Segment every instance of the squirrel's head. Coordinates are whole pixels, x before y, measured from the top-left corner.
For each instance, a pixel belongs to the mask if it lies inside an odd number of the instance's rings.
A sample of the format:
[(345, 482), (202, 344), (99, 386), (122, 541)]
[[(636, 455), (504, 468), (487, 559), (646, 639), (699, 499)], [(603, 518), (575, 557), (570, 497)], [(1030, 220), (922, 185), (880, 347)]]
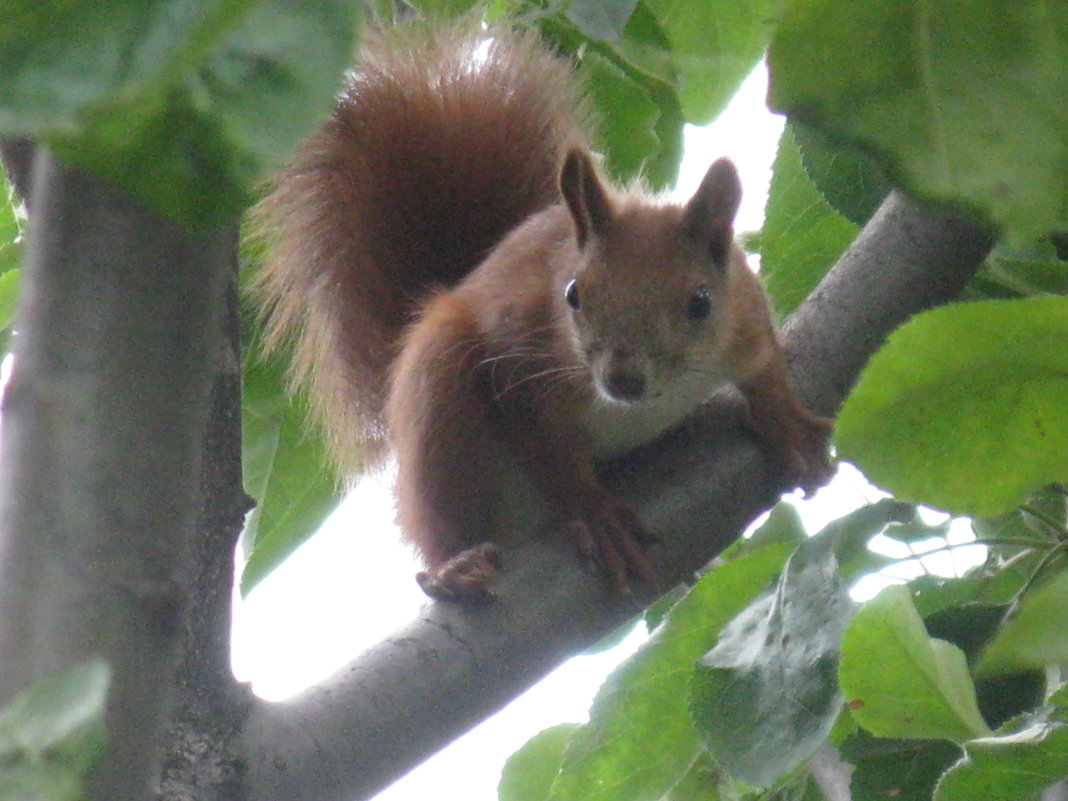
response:
[(744, 256), (733, 241), (733, 223), (742, 193), (736, 171), (730, 160), (720, 159), (711, 166), (694, 196), (686, 205), (655, 205), (641, 198), (615, 194), (602, 182), (586, 151), (574, 150), (568, 154), (561, 171), (560, 189), (572, 219), (578, 257), (573, 275), (565, 275), (558, 291), (574, 323), (575, 345), (588, 364), (594, 386), (604, 399), (627, 404), (658, 401), (662, 396), (678, 394), (680, 382), (688, 394), (708, 394), (730, 376), (730, 367), (721, 358), (733, 311), (728, 301), (732, 269), (744, 268)]

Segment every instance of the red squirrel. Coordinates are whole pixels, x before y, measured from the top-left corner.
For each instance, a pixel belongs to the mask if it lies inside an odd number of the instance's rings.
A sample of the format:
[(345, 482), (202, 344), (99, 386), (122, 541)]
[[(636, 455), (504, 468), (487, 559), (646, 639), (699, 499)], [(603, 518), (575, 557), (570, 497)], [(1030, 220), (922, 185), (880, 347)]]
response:
[(741, 191), (735, 167), (726, 158), (713, 163), (690, 202), (675, 206), (608, 185), (592, 154), (587, 113), (571, 67), (526, 32), (449, 28), (433, 31), (418, 23), (372, 35), (331, 116), (276, 178), (253, 215), (271, 246), (255, 288), (264, 303), (268, 346), (292, 345), (292, 383), (305, 391), (341, 470), (347, 474), (381, 454), (386, 441), (397, 458), (397, 522), (426, 565), (418, 581), (431, 598), (478, 601), (489, 598), (501, 560), (495, 543), (505, 537), (499, 512), (520, 475), (620, 590), (649, 574), (643, 525), (632, 511), (601, 486), (595, 460), (634, 448), (681, 422), (728, 381), (742, 389), (758, 432), (781, 453), (794, 481), (810, 489), (826, 480), (829, 421), (808, 412), (792, 391), (762, 289), (732, 236)]

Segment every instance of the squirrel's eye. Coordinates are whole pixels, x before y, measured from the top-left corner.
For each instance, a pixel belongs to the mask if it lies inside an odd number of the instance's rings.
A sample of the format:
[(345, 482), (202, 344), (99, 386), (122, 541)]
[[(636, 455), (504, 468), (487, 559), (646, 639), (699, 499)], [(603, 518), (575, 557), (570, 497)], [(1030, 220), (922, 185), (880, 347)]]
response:
[(695, 289), (688, 302), (687, 309), (687, 314), (690, 319), (695, 320), (702, 320), (708, 317), (711, 311), (711, 292), (708, 286), (702, 284)]
[(565, 287), (565, 299), (569, 307), (574, 311), (579, 311), (581, 304), (576, 280), (572, 278)]

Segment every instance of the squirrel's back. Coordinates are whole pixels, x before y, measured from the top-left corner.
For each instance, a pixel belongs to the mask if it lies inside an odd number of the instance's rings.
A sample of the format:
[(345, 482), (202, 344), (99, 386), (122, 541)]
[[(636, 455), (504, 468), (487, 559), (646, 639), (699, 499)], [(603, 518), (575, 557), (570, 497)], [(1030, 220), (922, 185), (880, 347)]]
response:
[(385, 432), (382, 417), (389, 367), (404, 329), (428, 291), (460, 281), (510, 231), (535, 212), (559, 201), (558, 177), (562, 157), (569, 147), (586, 145), (586, 123), (569, 64), (549, 54), (532, 34), (496, 31), (489, 35), (474, 25), (431, 30), (429, 25), (417, 24), (370, 35), (329, 119), (276, 177), (253, 215), (256, 228), (268, 245), (268, 257), (254, 288), (265, 310), (268, 348), (292, 346), (291, 382), (307, 395), (312, 413), (325, 432), (339, 467), (346, 472), (380, 452)]

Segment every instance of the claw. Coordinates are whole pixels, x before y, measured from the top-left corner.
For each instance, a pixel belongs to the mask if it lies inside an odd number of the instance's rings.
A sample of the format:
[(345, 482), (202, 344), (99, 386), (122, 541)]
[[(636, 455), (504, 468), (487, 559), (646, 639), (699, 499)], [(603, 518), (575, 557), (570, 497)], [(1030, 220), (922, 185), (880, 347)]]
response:
[(494, 543), (486, 542), (462, 552), (445, 562), (417, 573), (416, 580), (425, 593), (434, 600), (470, 603), (486, 603), (496, 598), (492, 586), (496, 581), (502, 562), (500, 550)]
[(588, 558), (594, 558), (616, 591), (621, 594), (629, 594), (631, 590), (627, 576), (634, 576), (645, 581), (652, 577), (652, 570), (642, 545), (654, 540), (636, 513), (624, 504), (605, 494), (593, 502), (587, 504), (583, 516), (569, 521), (564, 525), (567, 531), (577, 544), (581, 553)]

